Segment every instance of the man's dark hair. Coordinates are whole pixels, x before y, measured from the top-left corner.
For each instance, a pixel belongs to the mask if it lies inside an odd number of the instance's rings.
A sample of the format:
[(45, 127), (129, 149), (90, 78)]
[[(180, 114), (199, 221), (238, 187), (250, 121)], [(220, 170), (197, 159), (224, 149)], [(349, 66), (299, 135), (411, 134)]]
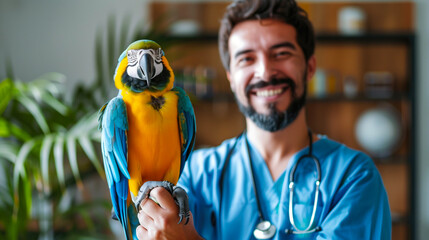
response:
[(309, 20), (306, 12), (296, 4), (295, 0), (237, 0), (229, 5), (222, 19), (219, 34), (219, 46), (220, 56), (225, 69), (229, 72), (230, 59), (230, 55), (228, 47), (228, 41), (233, 28), (239, 23), (247, 20), (258, 19), (277, 19), (293, 26), (297, 33), (297, 39), (298, 45), (302, 48), (306, 61), (314, 54), (315, 44), (315, 39), (313, 27)]

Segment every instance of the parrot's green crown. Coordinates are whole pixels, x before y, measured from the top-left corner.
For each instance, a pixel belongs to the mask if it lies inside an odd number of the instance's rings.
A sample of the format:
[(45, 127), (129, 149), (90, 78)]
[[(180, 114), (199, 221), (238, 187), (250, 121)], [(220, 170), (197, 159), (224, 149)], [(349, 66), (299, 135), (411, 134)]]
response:
[[(157, 49), (161, 49), (161, 47), (159, 44), (152, 40), (142, 39), (144, 40), (138, 40), (130, 44), (127, 48), (120, 56), (118, 60), (118, 62), (121, 62), (122, 59), (127, 56), (127, 52), (130, 50), (135, 49), (152, 49), (156, 50)], [(164, 53), (163, 54), (164, 56)]]

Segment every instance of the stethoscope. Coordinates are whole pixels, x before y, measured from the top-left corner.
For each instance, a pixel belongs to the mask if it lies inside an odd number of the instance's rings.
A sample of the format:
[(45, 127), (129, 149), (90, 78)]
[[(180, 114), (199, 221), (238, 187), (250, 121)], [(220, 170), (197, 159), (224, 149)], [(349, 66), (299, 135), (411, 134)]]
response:
[[(308, 130), (309, 142), (309, 153), (300, 157), (292, 168), (289, 177), (289, 219), (293, 228), (284, 230), (286, 234), (306, 234), (321, 231), (321, 227), (319, 226), (312, 228), (315, 218), (319, 196), (319, 190), (321, 179), (321, 172), (320, 163), (317, 157), (313, 155), (312, 148), (313, 140), (311, 130)], [(294, 190), (295, 186), (294, 176), (297, 168), (301, 160), (306, 158), (311, 158), (315, 162), (317, 173), (317, 178), (314, 183), (316, 187), (312, 213), (308, 226), (304, 229), (301, 229), (296, 226), (294, 218), (293, 205)], [(274, 224), (273, 224), (263, 216), (262, 210), (259, 199), (255, 178), (253, 172), (253, 166), (250, 153), (248, 140), (245, 137), (245, 141), (250, 167), (250, 173), (252, 181), (252, 187), (254, 189), (260, 222), (256, 226), (253, 232), (254, 237), (257, 239), (269, 239), (273, 237), (277, 230)], [(219, 209), (221, 214), (222, 193), (224, 174), (225, 170), (238, 141), (245, 133), (244, 131), (243, 133), (236, 137), (235, 143), (227, 155), (226, 161), (221, 173), (220, 184), (220, 204)]]

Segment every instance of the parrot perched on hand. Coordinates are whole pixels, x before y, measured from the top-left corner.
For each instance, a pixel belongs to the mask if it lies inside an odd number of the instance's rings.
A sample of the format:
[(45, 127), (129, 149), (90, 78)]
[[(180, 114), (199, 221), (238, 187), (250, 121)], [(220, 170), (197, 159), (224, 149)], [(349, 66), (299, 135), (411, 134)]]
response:
[(138, 224), (137, 214), (140, 203), (144, 198), (149, 197), (150, 190), (158, 186), (166, 188), (172, 195), (179, 207), (179, 223), (185, 219), (187, 224), (189, 217), (189, 207), (186, 192), (181, 188), (175, 186), (183, 169), (185, 163), (194, 148), (196, 130), (195, 115), (190, 101), (183, 89), (174, 86), (174, 74), (160, 46), (156, 42), (149, 40), (140, 40), (133, 43), (120, 55), (114, 76), (115, 87), (119, 89), (117, 97), (113, 98), (100, 109), (99, 126), (101, 133), (101, 146), (105, 171), (113, 207), (113, 217), (121, 222), (127, 240), (136, 239), (136, 228)]

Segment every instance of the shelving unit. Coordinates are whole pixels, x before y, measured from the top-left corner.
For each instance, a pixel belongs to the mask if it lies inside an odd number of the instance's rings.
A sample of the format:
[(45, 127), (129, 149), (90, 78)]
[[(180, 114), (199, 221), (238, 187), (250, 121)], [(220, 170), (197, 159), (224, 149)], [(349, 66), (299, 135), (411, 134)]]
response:
[[(415, 151), (416, 141), (415, 128), (416, 122), (415, 55), (416, 51), (413, 21), (413, 2), (353, 3), (353, 5), (361, 8), (367, 13), (368, 29), (367, 33), (359, 35), (342, 35), (336, 32), (338, 10), (352, 3), (326, 3), (306, 2), (300, 4), (308, 13), (315, 27), (317, 40), (316, 49), (317, 68), (336, 71), (337, 89), (332, 93), (321, 96), (309, 95), (306, 106), (308, 123), (314, 132), (325, 134), (330, 138), (362, 151), (367, 152), (358, 142), (354, 133), (357, 120), (365, 111), (386, 103), (394, 107), (400, 114), (403, 137), (398, 147), (388, 156), (380, 157), (372, 156), (380, 172), (387, 191), (392, 212), (392, 240), (415, 239)], [(202, 31), (195, 35), (177, 36), (165, 35), (162, 39), (175, 43), (166, 53), (174, 70), (188, 68), (208, 67), (216, 73), (209, 82), (213, 92), (212, 98), (193, 99), (197, 122), (197, 147), (216, 145), (225, 139), (233, 137), (240, 133), (245, 127), (244, 120), (236, 105), (219, 58), (217, 43), (217, 35), (218, 23), (228, 3), (222, 2), (180, 3), (166, 3), (158, 2), (151, 5), (152, 19), (163, 15), (170, 10), (181, 13), (175, 19), (186, 19), (186, 11), (192, 10), (190, 14), (201, 26)], [(373, 71), (391, 72), (394, 77), (393, 92), (391, 96), (368, 96), (365, 92), (364, 74)], [(357, 81), (358, 93), (351, 98), (343, 94), (344, 77), (351, 76)]]
[[(366, 34), (357, 36), (343, 36), (336, 34), (319, 33), (317, 39), (316, 57), (319, 61), (319, 66), (328, 68), (334, 65), (343, 65), (347, 69), (347, 65), (356, 64), (360, 69), (338, 70), (346, 72), (350, 70), (356, 79), (362, 79), (365, 71), (383, 71), (392, 72), (395, 77), (394, 90), (392, 96), (379, 98), (372, 96), (366, 96), (364, 92), (365, 86), (363, 82), (359, 80), (359, 86), (360, 92), (356, 97), (348, 98), (341, 94), (319, 98), (318, 97), (310, 98), (307, 105), (309, 124), (314, 131), (324, 133), (330, 137), (362, 151), (367, 152), (357, 141), (354, 133), (356, 122), (360, 115), (367, 110), (372, 109), (381, 104), (388, 104), (392, 106), (400, 113), (403, 130), (403, 135), (401, 143), (389, 156), (382, 158), (372, 157), (382, 176), (387, 191), (392, 212), (393, 233), (391, 239), (414, 239), (415, 193), (415, 110), (416, 95), (415, 86), (415, 35), (411, 32), (391, 32), (387, 33)], [(347, 59), (341, 58), (332, 60), (325, 65), (322, 59), (327, 57), (319, 55), (334, 51), (333, 56), (338, 56), (344, 53), (335, 53), (335, 51), (347, 52), (354, 55), (355, 59), (353, 63), (347, 63)], [(370, 59), (371, 64), (365, 63), (370, 56), (377, 59)], [(393, 54), (396, 50), (399, 54)]]

